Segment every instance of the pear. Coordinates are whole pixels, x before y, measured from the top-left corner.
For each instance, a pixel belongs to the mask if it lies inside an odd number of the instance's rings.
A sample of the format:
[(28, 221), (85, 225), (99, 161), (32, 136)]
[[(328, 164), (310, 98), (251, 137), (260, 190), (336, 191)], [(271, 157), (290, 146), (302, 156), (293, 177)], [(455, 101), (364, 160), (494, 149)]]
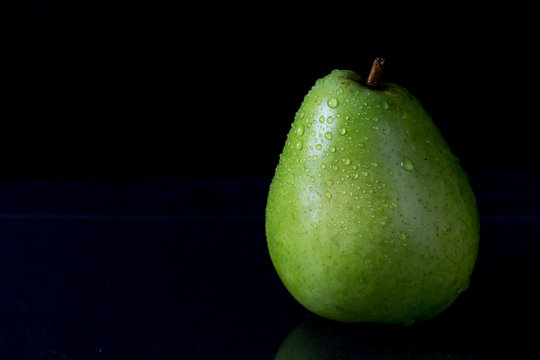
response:
[(353, 70), (336, 70), (318, 80), (305, 97), (295, 116), (269, 190), (265, 221), (268, 250), (276, 272), (287, 289), (297, 301), (310, 311), (324, 318), (344, 322), (366, 322), (411, 324), (415, 321), (430, 319), (446, 310), (468, 286), (477, 257), (479, 241), (479, 219), (476, 201), (467, 176), (430, 117), (416, 98), (405, 89), (393, 84), (380, 82), (384, 61), (377, 58), (366, 82)]

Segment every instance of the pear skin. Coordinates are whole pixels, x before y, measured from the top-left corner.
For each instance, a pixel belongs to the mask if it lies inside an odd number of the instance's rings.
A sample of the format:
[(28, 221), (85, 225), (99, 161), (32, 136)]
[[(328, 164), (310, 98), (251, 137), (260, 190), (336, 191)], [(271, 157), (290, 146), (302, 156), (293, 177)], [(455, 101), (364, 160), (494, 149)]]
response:
[(334, 70), (311, 88), (295, 116), (269, 190), (265, 226), (269, 253), (276, 271), (285, 286), (295, 299), (307, 309), (325, 318), (345, 322), (410, 323), (431, 318), (446, 310), (468, 286), (477, 256), (479, 241), (479, 218), (475, 198), (466, 174), (429, 116), (416, 98), (403, 88), (393, 84), (382, 84), (376, 89), (367, 86), (356, 72), (345, 70)]

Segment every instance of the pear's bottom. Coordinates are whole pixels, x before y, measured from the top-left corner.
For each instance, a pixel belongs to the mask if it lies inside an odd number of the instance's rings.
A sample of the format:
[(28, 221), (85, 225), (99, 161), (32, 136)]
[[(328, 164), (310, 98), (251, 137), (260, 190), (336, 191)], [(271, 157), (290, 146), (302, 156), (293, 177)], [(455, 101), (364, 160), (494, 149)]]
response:
[(383, 291), (365, 295), (360, 299), (344, 298), (338, 294), (331, 294), (321, 295), (321, 289), (310, 296), (306, 296), (305, 292), (287, 288), (291, 294), (301, 305), (311, 312), (325, 319), (346, 323), (377, 323), (411, 325), (416, 322), (432, 319), (444, 312), (453, 304), (460, 294), (468, 288), (469, 283), (467, 279), (459, 289), (448, 292), (438, 293), (434, 296), (432, 291), (426, 291), (426, 296), (422, 296), (405, 300), (399, 292), (394, 294)]

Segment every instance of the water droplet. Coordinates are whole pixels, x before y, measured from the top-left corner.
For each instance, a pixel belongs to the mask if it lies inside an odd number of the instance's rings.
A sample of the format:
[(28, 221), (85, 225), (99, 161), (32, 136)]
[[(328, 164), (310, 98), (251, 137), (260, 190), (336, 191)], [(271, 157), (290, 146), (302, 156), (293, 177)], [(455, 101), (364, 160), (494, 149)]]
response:
[(343, 88), (341, 87), (339, 87), (338, 91), (337, 89), (337, 94), (340, 95), (343, 93)]
[(340, 132), (342, 135), (346, 134), (347, 130), (346, 128), (342, 128), (341, 127)]
[[(330, 115), (327, 119), (327, 121), (329, 124), (333, 123), (333, 117), (331, 116)], [(339, 113), (338, 116), (339, 118)]]
[(325, 195), (328, 199), (329, 199), (333, 196), (327, 191)]
[(313, 160), (317, 160), (318, 159), (318, 155), (313, 155)]
[(326, 168), (326, 164), (324, 163), (323, 163), (320, 165), (321, 169), (325, 169)]
[(414, 168), (412, 161), (406, 157), (403, 157), (402, 162), (401, 160), (400, 166), (404, 169), (402, 170), (408, 171), (412, 171)]
[(358, 179), (359, 175), (358, 173), (355, 173), (351, 175), (352, 179), (354, 179), (354, 180)]
[(334, 183), (333, 182), (332, 180), (328, 180), (327, 183), (328, 186), (330, 186)]
[(332, 136), (333, 136), (331, 132), (326, 132), (325, 137), (325, 138), (330, 140), (331, 138), (332, 140)]
[(366, 171), (365, 171), (361, 173), (363, 174), (362, 175), (365, 177), (366, 177), (370, 174)]
[(378, 167), (378, 163), (372, 162), (371, 165), (373, 167)]
[(304, 133), (304, 125), (299, 125), (296, 131), (297, 135), (302, 136)]
[(336, 148), (334, 146), (330, 146), (329, 149), (330, 152), (332, 153), (336, 152)]
[(351, 160), (348, 158), (344, 158), (343, 161), (346, 166), (350, 165), (351, 164)]
[(339, 168), (337, 165), (333, 165), (332, 168), (332, 169), (337, 171)]
[(387, 102), (383, 102), (383, 107), (384, 109), (388, 109), (389, 106)]
[(319, 119), (319, 123), (322, 123), (320, 124), (324, 123), (325, 119), (323, 115), (321, 115)]
[(297, 141), (295, 146), (297, 150), (301, 150), (303, 147), (303, 141), (301, 140), (299, 140)]
[(328, 99), (327, 104), (330, 108), (336, 108), (338, 105), (338, 100), (334, 97), (332, 97)]
[(405, 240), (406, 238), (406, 234), (400, 231), (398, 234), (399, 239), (401, 240)]
[(318, 144), (315, 146), (317, 150), (321, 150), (322, 149), (322, 145), (320, 144)]
[(431, 142), (432, 141), (428, 139), (424, 141), (427, 143), (425, 144), (430, 144)]

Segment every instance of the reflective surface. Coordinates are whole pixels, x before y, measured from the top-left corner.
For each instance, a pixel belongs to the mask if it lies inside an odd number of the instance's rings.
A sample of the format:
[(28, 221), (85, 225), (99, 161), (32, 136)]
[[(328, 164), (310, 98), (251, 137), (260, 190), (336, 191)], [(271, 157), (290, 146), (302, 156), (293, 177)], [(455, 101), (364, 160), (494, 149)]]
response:
[[(470, 287), (447, 311), (437, 318), (407, 326), (368, 324), (339, 324), (310, 314), (292, 299), (275, 274), (266, 250), (263, 212), (267, 180), (230, 181), (151, 183), (113, 186), (87, 183), (84, 192), (79, 191), (81, 184), (40, 183), (36, 193), (24, 201), (27, 212), (15, 194), (37, 188), (35, 183), (0, 183), (3, 211), (0, 217), (0, 358), (16, 359), (342, 359), (532, 359), (540, 356), (536, 343), (540, 298), (536, 292), (540, 245), (540, 218), (532, 203), (519, 208), (511, 207), (507, 196), (506, 213), (483, 211), (481, 249)], [(45, 200), (54, 189), (68, 198), (50, 203)], [(175, 198), (176, 208), (164, 206), (170, 198)], [(126, 205), (130, 194), (136, 194), (138, 200)], [(149, 199), (160, 199), (155, 189), (161, 189), (163, 199), (153, 203)], [(494, 199), (485, 192), (478, 199)], [(202, 209), (195, 215), (188, 214), (195, 209)], [(518, 213), (527, 208), (529, 214)]]

